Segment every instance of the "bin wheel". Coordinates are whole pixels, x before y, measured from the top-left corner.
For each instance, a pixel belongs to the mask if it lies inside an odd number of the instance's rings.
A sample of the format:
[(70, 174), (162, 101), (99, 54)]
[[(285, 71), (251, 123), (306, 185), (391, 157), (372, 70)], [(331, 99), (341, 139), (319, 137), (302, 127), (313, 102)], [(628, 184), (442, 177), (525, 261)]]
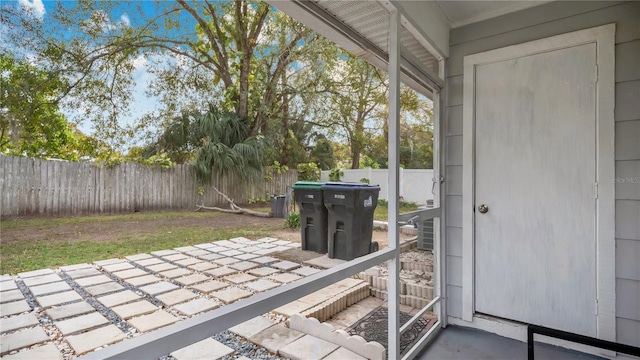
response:
[(377, 252), (379, 250), (379, 246), (378, 242), (372, 242), (370, 245), (369, 253)]

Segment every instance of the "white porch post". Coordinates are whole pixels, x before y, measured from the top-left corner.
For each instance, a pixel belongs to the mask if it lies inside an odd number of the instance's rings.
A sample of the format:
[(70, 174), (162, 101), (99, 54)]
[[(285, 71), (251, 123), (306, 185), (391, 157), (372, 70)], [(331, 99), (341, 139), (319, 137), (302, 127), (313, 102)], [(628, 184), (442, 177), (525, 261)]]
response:
[(388, 235), (388, 248), (395, 250), (393, 259), (388, 260), (388, 269), (389, 273), (388, 282), (388, 359), (400, 359), (399, 290), (399, 272), (400, 268), (399, 251), (398, 217), (399, 213), (399, 143), (400, 139), (399, 132), (400, 97), (400, 13), (396, 10), (392, 10), (390, 14), (389, 45), (389, 60), (388, 65), (389, 83), (388, 154)]

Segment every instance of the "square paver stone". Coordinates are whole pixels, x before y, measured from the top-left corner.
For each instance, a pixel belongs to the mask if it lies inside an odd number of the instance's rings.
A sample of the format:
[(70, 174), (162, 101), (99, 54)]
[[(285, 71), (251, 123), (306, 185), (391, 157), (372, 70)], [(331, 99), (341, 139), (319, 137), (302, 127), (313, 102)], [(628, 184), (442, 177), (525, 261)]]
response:
[(291, 244), (291, 242), (284, 240), (279, 240), (272, 243), (279, 246), (286, 246), (290, 244)]
[(117, 258), (113, 258), (111, 259), (102, 260), (98, 261), (94, 261), (93, 264), (97, 265), (102, 267), (103, 266), (115, 264), (119, 263), (126, 262), (125, 260)]
[(223, 246), (219, 246), (215, 245), (212, 247), (207, 249), (208, 251), (216, 253), (220, 253), (220, 252), (229, 250), (230, 249)]
[(83, 299), (77, 292), (73, 291), (68, 291), (50, 295), (36, 297), (37, 302), (44, 308), (65, 303), (74, 302)]
[(255, 240), (259, 242), (269, 243), (273, 242), (278, 241), (278, 239), (267, 237), (259, 239)]
[(267, 249), (277, 247), (277, 245), (270, 243), (259, 243), (255, 245), (255, 246), (262, 249)]
[(34, 286), (55, 282), (61, 281), (62, 279), (60, 276), (54, 273), (50, 273), (52, 274), (48, 274), (39, 276), (31, 277), (23, 279), (24, 284), (27, 286)]
[(233, 349), (211, 338), (208, 338), (170, 353), (171, 356), (178, 360), (217, 359), (234, 354)]
[(178, 267), (178, 266), (165, 262), (161, 262), (163, 263), (146, 266), (147, 269), (154, 272), (159, 272), (166, 271), (179, 268)]
[(226, 246), (230, 244), (234, 244), (234, 243), (228, 240), (220, 240), (215, 242), (212, 244), (219, 246)]
[(303, 277), (294, 274), (286, 273), (282, 273), (278, 274), (270, 275), (270, 279), (283, 283), (288, 283), (302, 278)]
[(4, 291), (18, 289), (17, 284), (12, 280), (7, 280), (9, 281), (4, 281), (0, 282), (0, 291)]
[(87, 277), (78, 279), (74, 281), (79, 285), (84, 287), (91, 286), (101, 284), (114, 281), (111, 278), (105, 275), (99, 274), (101, 275)]
[(239, 262), (241, 261), (241, 260), (231, 257), (224, 257), (222, 258), (216, 259), (213, 261), (217, 264), (224, 266)]
[(81, 263), (83, 264), (78, 264), (63, 266), (62, 265), (59, 269), (68, 273), (69, 272), (75, 271), (77, 270), (89, 268), (93, 268), (94, 267), (90, 264), (86, 263)]
[(244, 271), (252, 269), (257, 267), (260, 266), (256, 263), (251, 262), (247, 261), (242, 261), (240, 262), (239, 262), (228, 265), (230, 268), (235, 269), (240, 271)]
[(100, 271), (92, 267), (88, 267), (90, 268), (85, 268), (72, 271), (67, 271), (66, 274), (70, 277), (75, 280), (83, 278), (97, 276), (103, 274)]
[(146, 267), (157, 264), (163, 263), (165, 262), (161, 259), (153, 257), (150, 258), (141, 260), (137, 260), (135, 261), (138, 265)]
[(254, 252), (254, 254), (262, 255), (266, 255), (274, 253), (280, 250), (276, 250), (277, 247), (273, 247), (275, 248), (267, 249), (262, 249)]
[(227, 281), (231, 282), (235, 284), (239, 284), (243, 283), (257, 279), (258, 278), (254, 276), (249, 274), (240, 273), (238, 274), (230, 275), (223, 278)]
[(37, 270), (26, 272), (24, 272), (18, 273), (18, 276), (23, 279), (31, 277), (39, 276), (43, 275), (52, 274), (54, 273), (54, 271), (50, 269), (39, 269), (41, 270)]
[(262, 331), (275, 325), (271, 320), (263, 316), (258, 316), (254, 318), (233, 327), (228, 330), (234, 333), (247, 339), (257, 334)]
[(221, 267), (205, 271), (205, 273), (215, 277), (223, 277), (232, 274), (236, 273), (237, 271), (228, 267), (224, 266), (222, 267)]
[(250, 292), (239, 288), (233, 287), (228, 287), (222, 290), (210, 293), (210, 296), (214, 297), (220, 300), (226, 304), (228, 304), (247, 297), (254, 295)]
[(202, 260), (196, 258), (191, 257), (176, 261), (175, 260), (175, 264), (182, 266), (186, 266), (202, 262)]
[(25, 300), (18, 300), (20, 301), (9, 302), (0, 304), (0, 317), (10, 316), (22, 313), (31, 310), (30, 306), (28, 304)]
[(84, 315), (75, 317), (65, 320), (56, 322), (55, 325), (60, 330), (63, 335), (69, 335), (80, 331), (87, 330), (108, 324), (110, 322), (103, 316), (99, 312), (95, 312)]
[(244, 253), (238, 250), (233, 249), (231, 250), (220, 252), (220, 255), (228, 256), (229, 257), (242, 254)]
[(19, 289), (16, 289), (12, 290), (4, 291), (0, 292), (0, 303), (5, 304), (3, 303), (11, 302), (24, 299), (24, 295), (22, 293)]
[(138, 300), (142, 297), (130, 290), (123, 291), (108, 295), (97, 298), (98, 301), (107, 307), (112, 307)]
[(174, 262), (178, 260), (180, 260), (188, 258), (188, 256), (182, 253), (177, 253), (179, 254), (175, 254), (166, 256), (163, 257), (164, 260)]
[(163, 294), (156, 296), (156, 298), (168, 306), (172, 306), (198, 297), (199, 296), (190, 291), (185, 289), (179, 289)]
[(12, 351), (17, 350), (37, 344), (49, 340), (49, 337), (41, 327), (37, 327), (29, 329), (7, 335), (0, 336), (0, 355), (3, 355)]
[(207, 276), (202, 274), (192, 274), (187, 276), (181, 277), (174, 279), (174, 281), (182, 285), (187, 286), (195, 284), (206, 281), (210, 279), (211, 278)]
[(184, 246), (186, 247), (181, 247), (175, 248), (173, 249), (180, 252), (184, 252), (191, 251), (199, 249), (193, 246)]
[(148, 301), (142, 300), (131, 303), (117, 306), (110, 309), (123, 319), (128, 319), (133, 317), (151, 313), (159, 309), (157, 307)]
[(106, 283), (85, 288), (85, 291), (94, 296), (96, 296), (113, 292), (122, 290), (124, 287), (116, 282), (114, 281), (112, 282)]
[(188, 268), (192, 270), (201, 272), (218, 267), (218, 265), (207, 262), (201, 262), (196, 264), (190, 265), (186, 268)]
[(237, 259), (244, 260), (248, 260), (256, 258), (260, 256), (261, 255), (258, 255), (250, 253), (243, 253), (245, 254), (241, 254), (234, 257)]
[(324, 358), (332, 352), (338, 349), (339, 346), (324, 340), (307, 335), (285, 346), (278, 351), (279, 354), (293, 360), (318, 360)]
[(209, 261), (224, 258), (224, 256), (216, 253), (209, 253), (211, 254), (203, 255), (199, 255), (198, 258), (202, 260)]
[(278, 272), (281, 270), (265, 267), (261, 267), (253, 269), (252, 269), (248, 271), (248, 273), (255, 276), (262, 277), (270, 275)]
[(193, 246), (200, 249), (208, 249), (213, 247), (215, 246), (211, 243), (204, 243), (195, 245)]
[(304, 336), (303, 333), (290, 329), (279, 323), (278, 325), (270, 327), (249, 338), (250, 341), (261, 346), (274, 353), (277, 353), (279, 349)]
[(143, 286), (138, 289), (150, 295), (155, 295), (174, 290), (180, 288), (176, 285), (165, 281), (161, 281), (163, 282), (160, 282), (149, 285)]
[(258, 292), (261, 292), (266, 291), (279, 286), (282, 284), (264, 279), (263, 279), (258, 280), (244, 285), (247, 287)]
[(145, 276), (141, 276), (127, 279), (124, 281), (131, 285), (136, 287), (140, 286), (154, 283), (162, 280), (163, 279), (159, 277), (154, 275), (143, 275)]
[(230, 285), (227, 283), (215, 280), (212, 280), (197, 284), (196, 284), (190, 287), (200, 292), (207, 294), (213, 291), (219, 290), (228, 286)]
[(114, 272), (123, 270), (134, 269), (135, 267), (129, 263), (127, 262), (118, 262), (120, 263), (111, 264), (102, 266), (102, 269), (109, 272)]
[(120, 279), (126, 279), (133, 278), (146, 275), (149, 275), (149, 273), (137, 268), (126, 270), (115, 272), (114, 271), (113, 275)]
[(180, 277), (191, 274), (191, 271), (185, 269), (179, 268), (171, 270), (170, 270), (159, 273), (158, 275), (171, 279), (177, 278)]
[(47, 343), (47, 344), (37, 347), (22, 351), (12, 355), (3, 356), (2, 359), (5, 360), (32, 360), (37, 359), (58, 360), (62, 360), (63, 356), (56, 346), (52, 343)]
[(207, 311), (212, 310), (219, 307), (219, 304), (211, 300), (203, 298), (200, 298), (193, 300), (174, 306), (174, 308), (185, 315), (190, 316), (203, 312)]
[(72, 290), (72, 288), (64, 281), (57, 282), (35, 286), (29, 288), (31, 292), (34, 296), (44, 295), (56, 293), (64, 291)]
[(109, 345), (124, 339), (126, 336), (117, 326), (109, 324), (110, 325), (76, 335), (67, 336), (65, 339), (76, 353), (77, 354), (82, 354), (102, 346)]
[(243, 244), (233, 243), (228, 243), (230, 244), (225, 244), (224, 247), (225, 247), (232, 250), (237, 250), (241, 248), (247, 246)]
[(199, 250), (195, 250), (186, 252), (184, 253), (190, 256), (195, 257), (196, 257), (200, 255), (206, 255), (212, 253), (208, 251), (203, 249), (197, 249)]
[(28, 313), (6, 318), (0, 320), (0, 333), (4, 333), (13, 331), (28, 327), (34, 326), (39, 324), (37, 317), (34, 313)]
[(308, 276), (312, 275), (321, 271), (321, 270), (314, 268), (306, 266), (302, 266), (304, 267), (301, 267), (290, 272), (302, 276)]
[(169, 256), (170, 255), (177, 254), (178, 252), (174, 250), (159, 250), (161, 251), (157, 251), (151, 252), (151, 256), (152, 255), (159, 257)]
[(338, 349), (331, 353), (327, 356), (322, 359), (327, 360), (342, 360), (346, 359), (353, 360), (366, 360), (367, 358), (361, 356), (343, 347), (339, 347)]
[(246, 246), (239, 249), (238, 250), (243, 252), (246, 253), (251, 253), (255, 251), (261, 250), (261, 248), (256, 246)]
[(180, 319), (164, 311), (159, 311), (154, 313), (138, 317), (128, 320), (128, 323), (139, 331), (141, 332), (145, 332), (160, 328), (171, 324), (176, 322)]
[(251, 260), (254, 262), (261, 264), (267, 264), (279, 261), (279, 259), (272, 257), (267, 256), (263, 256)]
[(282, 245), (281, 245), (274, 248), (268, 249), (266, 250), (273, 250), (275, 252), (286, 251), (291, 249), (291, 247)]
[(45, 310), (46, 314), (54, 320), (58, 320), (80, 315), (85, 314), (96, 311), (91, 305), (84, 301), (55, 307)]
[(134, 261), (142, 260), (147, 259), (153, 258), (150, 254), (142, 253), (143, 254), (138, 254), (130, 256), (125, 257), (127, 260)]
[(230, 239), (229, 240), (229, 241), (242, 244), (245, 244), (253, 242), (253, 241), (244, 237), (238, 237)]

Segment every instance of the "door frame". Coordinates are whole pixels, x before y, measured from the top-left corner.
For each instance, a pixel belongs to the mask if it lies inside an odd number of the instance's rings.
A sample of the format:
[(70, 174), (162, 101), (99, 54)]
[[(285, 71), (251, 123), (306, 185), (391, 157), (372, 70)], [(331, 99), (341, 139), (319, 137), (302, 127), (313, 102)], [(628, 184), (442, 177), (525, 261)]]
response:
[(475, 68), (479, 65), (512, 59), (584, 44), (595, 43), (597, 51), (596, 116), (596, 172), (597, 182), (594, 186), (596, 193), (596, 300), (596, 330), (597, 338), (612, 341), (616, 341), (615, 284), (615, 184), (611, 179), (615, 176), (614, 139), (614, 113), (615, 23), (586, 29), (470, 55), (464, 57), (463, 114), (463, 193), (462, 207), (463, 217), (462, 242), (463, 258), (462, 281), (462, 319), (467, 322), (474, 322), (477, 318), (475, 314), (475, 277), (474, 272), (475, 260), (474, 225), (475, 173)]

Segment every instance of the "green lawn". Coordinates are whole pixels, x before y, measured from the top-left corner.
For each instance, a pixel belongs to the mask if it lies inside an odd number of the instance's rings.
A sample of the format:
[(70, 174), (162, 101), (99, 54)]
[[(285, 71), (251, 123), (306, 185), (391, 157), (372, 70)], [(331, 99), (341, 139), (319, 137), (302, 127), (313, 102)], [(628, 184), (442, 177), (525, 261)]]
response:
[[(386, 221), (388, 218), (388, 206), (384, 203), (379, 203), (375, 210), (374, 215), (374, 219), (377, 220)], [(399, 211), (400, 213), (404, 213), (418, 210), (417, 209), (417, 205), (414, 203), (404, 202), (400, 202), (400, 206)]]

